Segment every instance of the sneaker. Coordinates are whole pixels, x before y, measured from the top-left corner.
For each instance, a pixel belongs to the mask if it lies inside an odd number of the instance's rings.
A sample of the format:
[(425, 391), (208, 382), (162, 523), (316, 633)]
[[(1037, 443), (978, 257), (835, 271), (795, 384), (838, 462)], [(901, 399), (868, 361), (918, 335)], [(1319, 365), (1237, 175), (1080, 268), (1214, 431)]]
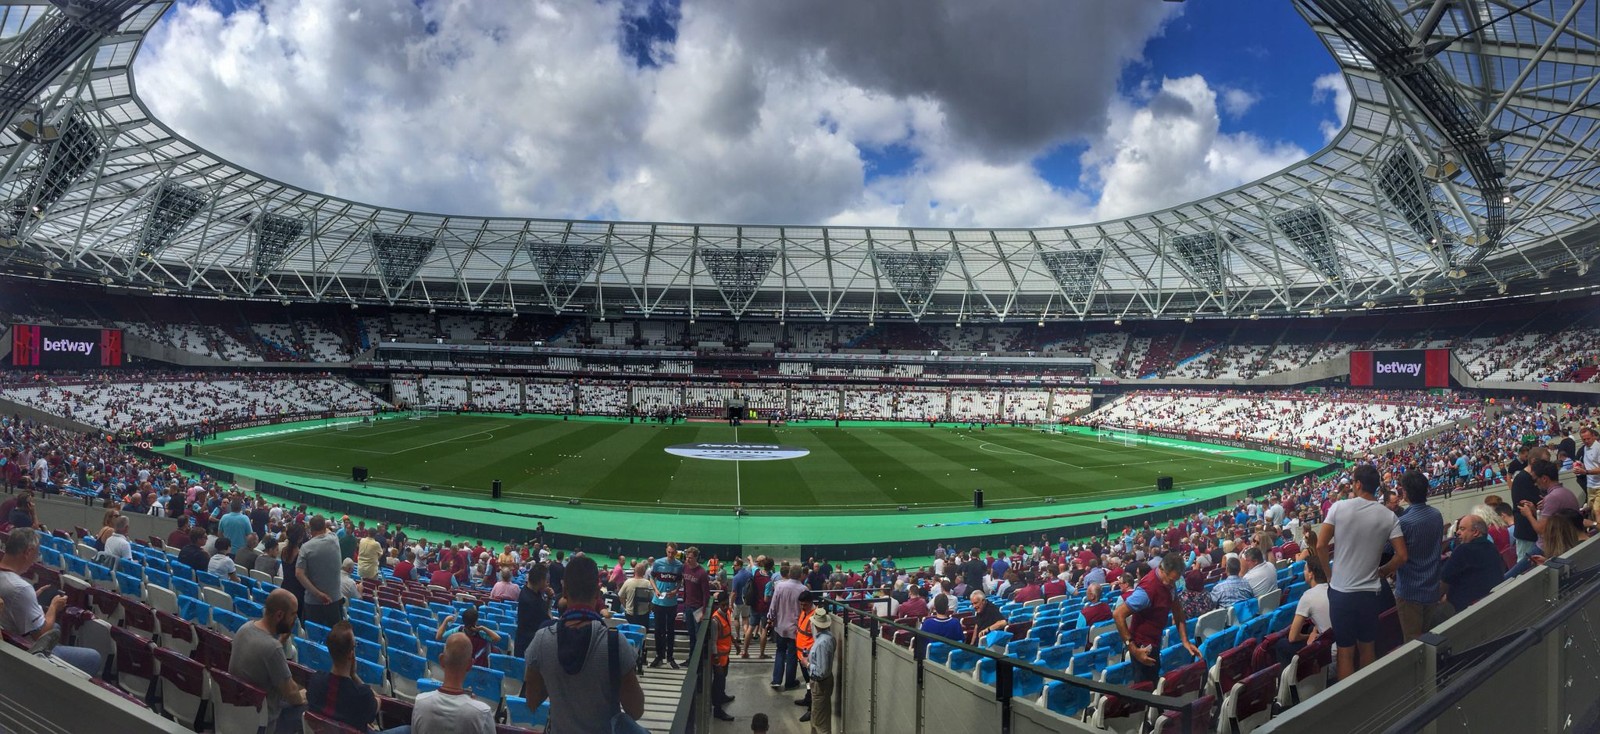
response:
[(807, 711), (800, 717), (799, 721), (803, 723), (811, 721), (811, 712)]
[[(655, 658), (649, 665), (649, 667), (654, 668), (658, 668), (662, 666), (664, 662), (664, 658)], [(673, 666), (676, 667), (676, 664)]]
[(667, 661), (672, 669), (679, 669), (680, 667), (675, 658), (668, 658)]
[(809, 697), (803, 697), (793, 702), (798, 706), (810, 707), (811, 702)]
[(774, 690), (782, 690), (782, 685), (778, 682), (773, 682), (768, 685)]
[(727, 713), (720, 708), (714, 709), (714, 717), (719, 720), (726, 721), (734, 721), (735, 717)]

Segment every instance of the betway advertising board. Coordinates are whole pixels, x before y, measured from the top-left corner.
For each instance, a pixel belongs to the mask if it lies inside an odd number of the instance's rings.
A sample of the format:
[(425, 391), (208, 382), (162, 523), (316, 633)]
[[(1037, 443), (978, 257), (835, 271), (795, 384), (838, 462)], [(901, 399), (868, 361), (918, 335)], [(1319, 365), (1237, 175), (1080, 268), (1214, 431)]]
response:
[(1357, 387), (1449, 388), (1449, 367), (1450, 351), (1446, 349), (1418, 350), (1357, 351), (1350, 354), (1350, 385)]
[(12, 328), (12, 365), (16, 367), (63, 368), (71, 369), (78, 368), (120, 367), (123, 363), (122, 331), (118, 329), (97, 329), (16, 324)]

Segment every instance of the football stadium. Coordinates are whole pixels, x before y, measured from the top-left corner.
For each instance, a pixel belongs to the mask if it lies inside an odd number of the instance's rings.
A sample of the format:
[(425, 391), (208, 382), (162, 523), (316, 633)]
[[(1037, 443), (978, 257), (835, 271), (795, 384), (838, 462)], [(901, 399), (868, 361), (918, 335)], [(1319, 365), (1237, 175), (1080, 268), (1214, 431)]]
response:
[(590, 3), (54, 0), (0, 6), (0, 690), (0, 732), (263, 732), (1311, 732), (1600, 731), (1600, 644), (1587, 613), (1599, 612), (1600, 390), (1600, 10), (1584, 0), (1291, 0), (1261, 5), (1149, 0), (720, 4), (694, 0), (606, 0)]

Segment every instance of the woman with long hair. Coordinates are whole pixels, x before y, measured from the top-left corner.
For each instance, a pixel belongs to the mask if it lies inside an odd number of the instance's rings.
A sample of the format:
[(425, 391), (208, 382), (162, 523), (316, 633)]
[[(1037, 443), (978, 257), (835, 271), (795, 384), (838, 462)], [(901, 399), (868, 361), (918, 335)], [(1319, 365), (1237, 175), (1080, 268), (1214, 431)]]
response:
[(100, 550), (104, 550), (106, 540), (115, 533), (114, 526), (116, 518), (121, 514), (119, 509), (115, 507), (110, 507), (104, 511), (102, 519), (102, 525), (96, 533), (94, 540), (96, 548)]
[(299, 602), (303, 604), (306, 591), (295, 572), (299, 553), (302, 545), (306, 539), (306, 529), (303, 524), (296, 522), (290, 524), (285, 531), (285, 540), (280, 555), (282, 574), (282, 587), (294, 595)]

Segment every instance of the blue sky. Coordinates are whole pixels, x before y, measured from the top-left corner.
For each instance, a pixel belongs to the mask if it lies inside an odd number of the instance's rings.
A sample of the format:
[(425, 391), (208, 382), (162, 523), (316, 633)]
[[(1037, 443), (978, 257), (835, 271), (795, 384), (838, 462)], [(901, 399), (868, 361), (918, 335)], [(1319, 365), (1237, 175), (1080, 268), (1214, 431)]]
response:
[(225, 158), (291, 183), (374, 203), (446, 213), (681, 221), (959, 226), (1022, 226), (1076, 223), (1150, 210), (1237, 186), (1301, 158), (1325, 144), (1338, 100), (1317, 93), (1317, 80), (1337, 70), (1329, 54), (1288, 2), (1117, 0), (791, 0), (755, 3), (681, 0), (531, 0), (507, 5), (476, 0), (192, 0), (175, 5), (138, 58), (139, 89), (162, 120)]

